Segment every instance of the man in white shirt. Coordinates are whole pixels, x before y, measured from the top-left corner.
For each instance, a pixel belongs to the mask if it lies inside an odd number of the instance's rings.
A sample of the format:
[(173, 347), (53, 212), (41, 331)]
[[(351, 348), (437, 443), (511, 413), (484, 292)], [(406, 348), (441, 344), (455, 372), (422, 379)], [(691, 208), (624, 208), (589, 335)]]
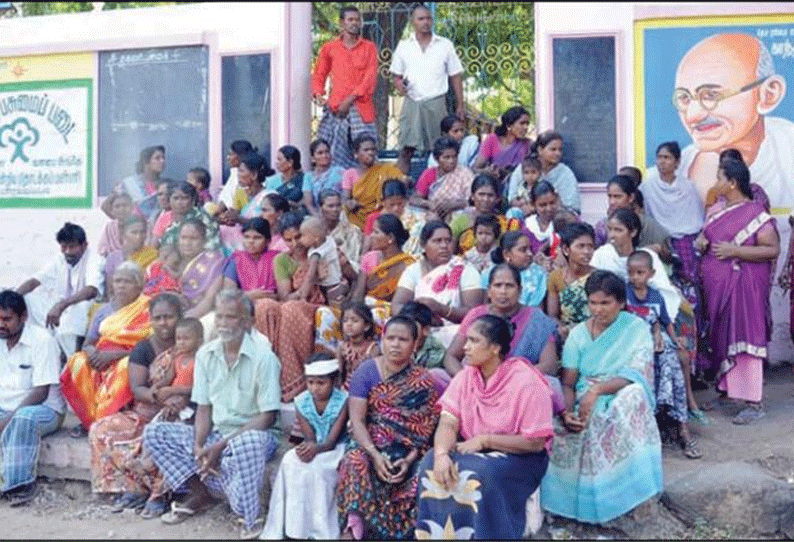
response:
[(23, 296), (11, 290), (0, 291), (0, 449), (2, 453), (2, 485), (0, 489), (13, 507), (30, 501), (36, 494), (36, 468), (41, 437), (56, 431), (63, 421), (65, 406), (59, 387), (60, 360), (57, 342), (46, 330), (27, 321), (27, 309)]
[(416, 5), (411, 11), (411, 21), (415, 31), (410, 37), (400, 42), (394, 52), (390, 69), (394, 77), (393, 84), (399, 94), (405, 97), (400, 118), (400, 133), (398, 145), (401, 151), (396, 165), (407, 175), (411, 157), (417, 148), (422, 152), (432, 150), (434, 142), (440, 135), (440, 122), (447, 115), (446, 96), (451, 80), (456, 100), (456, 115), (463, 120), (465, 116), (465, 108), (463, 100), (462, 79), (463, 67), (451, 41), (432, 32), (433, 20), (430, 10), (422, 5)]
[(88, 312), (91, 305), (91, 300), (101, 295), (103, 283), (103, 259), (96, 253), (88, 248), (85, 231), (81, 226), (67, 222), (57, 233), (56, 239), (61, 248), (61, 254), (57, 256), (38, 273), (18, 287), (16, 291), (25, 297), (30, 320), (40, 326), (52, 329), (65, 358), (69, 357), (79, 349), (88, 327)]

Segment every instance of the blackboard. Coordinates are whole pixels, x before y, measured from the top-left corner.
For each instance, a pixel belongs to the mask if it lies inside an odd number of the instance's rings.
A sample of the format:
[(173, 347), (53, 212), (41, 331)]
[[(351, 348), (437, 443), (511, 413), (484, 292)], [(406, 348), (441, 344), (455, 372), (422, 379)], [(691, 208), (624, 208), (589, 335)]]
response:
[(563, 137), (563, 162), (573, 170), (579, 182), (607, 182), (616, 172), (616, 104), (615, 81), (615, 37), (577, 37), (553, 38), (554, 127)]
[[(228, 175), (228, 164), (225, 159), (232, 142), (236, 140), (248, 140), (270, 164), (271, 97), (270, 84), (271, 67), (269, 53), (229, 56), (223, 57), (221, 66), (222, 76), (222, 156), (224, 156), (224, 180)], [(304, 166), (308, 166), (308, 161), (304, 160)]]
[(208, 48), (202, 45), (190, 46), (104, 51), (99, 52), (99, 69), (98, 186), (100, 195), (105, 195), (123, 178), (134, 174), (141, 149), (153, 145), (164, 145), (166, 150), (166, 162), (163, 176), (177, 180), (184, 180), (189, 169), (197, 166), (208, 167)]

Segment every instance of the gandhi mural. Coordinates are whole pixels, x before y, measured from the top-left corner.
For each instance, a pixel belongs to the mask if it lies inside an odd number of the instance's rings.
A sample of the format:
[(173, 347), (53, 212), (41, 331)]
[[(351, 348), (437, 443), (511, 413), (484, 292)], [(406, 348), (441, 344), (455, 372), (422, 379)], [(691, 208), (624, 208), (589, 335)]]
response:
[(772, 207), (790, 207), (794, 201), (794, 123), (787, 119), (770, 115), (786, 94), (786, 82), (784, 77), (776, 73), (772, 58), (766, 46), (753, 35), (739, 33), (726, 33), (709, 36), (697, 43), (682, 57), (676, 72), (672, 101), (682, 123), (693, 141), (682, 150), (680, 172), (692, 180), (705, 202), (709, 190), (715, 183), (719, 152), (730, 147), (739, 150), (750, 169), (752, 180), (766, 191)]

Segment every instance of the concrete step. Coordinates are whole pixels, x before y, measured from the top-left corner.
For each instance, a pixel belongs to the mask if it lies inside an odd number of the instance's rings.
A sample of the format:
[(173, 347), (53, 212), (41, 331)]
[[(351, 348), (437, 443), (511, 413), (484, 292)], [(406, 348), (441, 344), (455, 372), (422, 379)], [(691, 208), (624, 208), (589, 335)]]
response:
[[(80, 423), (72, 411), (68, 410), (61, 428), (56, 432), (43, 438), (39, 455), (38, 474), (53, 479), (91, 481), (91, 452), (87, 437), (74, 438), (69, 435), (69, 431)], [(283, 429), (283, 435), (275, 455), (266, 468), (266, 478), (272, 482), (275, 477), (282, 456), (291, 447), (286, 441), (295, 418), (293, 403), (282, 404), (281, 415), (281, 422)]]

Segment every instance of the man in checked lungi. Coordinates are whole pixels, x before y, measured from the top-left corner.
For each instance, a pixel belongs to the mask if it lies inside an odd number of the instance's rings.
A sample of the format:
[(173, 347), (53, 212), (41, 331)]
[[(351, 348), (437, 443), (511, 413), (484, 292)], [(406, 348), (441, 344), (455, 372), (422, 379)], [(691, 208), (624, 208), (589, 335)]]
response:
[(57, 431), (63, 420), (66, 406), (59, 387), (60, 362), (59, 348), (55, 338), (43, 328), (28, 321), (28, 312), (23, 296), (12, 290), (0, 291), (0, 392), (0, 454), (2, 458), (2, 484), (0, 490), (4, 498), (10, 500), (11, 506), (19, 506), (32, 500), (36, 493), (36, 473), (41, 437)]
[[(351, 5), (340, 9), (341, 35), (323, 45), (319, 53), (311, 82), (313, 98), (317, 104), (324, 107), (324, 115), (318, 128), (318, 138), (326, 141), (330, 147), (332, 164), (347, 168), (358, 166), (352, 150), (352, 142), (359, 136), (366, 133), (376, 138), (375, 121), (375, 110), (373, 100), (377, 77), (378, 57), (377, 47), (374, 43), (361, 37), (362, 22), (359, 10)], [(324, 98), (326, 80), (330, 74), (331, 86), (328, 100)]]
[(180, 503), (173, 503), (170, 511), (160, 517), (165, 524), (176, 524), (213, 506), (216, 496), (225, 496), (234, 512), (242, 519), (241, 539), (258, 538), (264, 523), (260, 516), (260, 495), (266, 463), (272, 457), (277, 446), (277, 438), (272, 429), (280, 406), (280, 364), (268, 339), (251, 327), (253, 307), (249, 299), (239, 290), (222, 290), (216, 298), (215, 320), (218, 338), (202, 346), (196, 353), (192, 397), (197, 406), (194, 426), (165, 422), (148, 424), (144, 432), (144, 444), (169, 487), (178, 491), (187, 489), (187, 497)]
[(396, 166), (408, 175), (411, 157), (417, 149), (423, 153), (432, 150), (434, 143), (441, 133), (440, 123), (447, 114), (446, 95), (451, 82), (456, 101), (456, 116), (465, 122), (465, 109), (463, 100), (462, 79), (463, 67), (451, 41), (433, 33), (433, 19), (430, 10), (422, 4), (416, 4), (410, 12), (414, 33), (400, 42), (394, 52), (390, 69), (394, 76), (393, 83), (398, 93), (404, 97), (400, 119), (400, 131), (398, 146), (401, 150)]

